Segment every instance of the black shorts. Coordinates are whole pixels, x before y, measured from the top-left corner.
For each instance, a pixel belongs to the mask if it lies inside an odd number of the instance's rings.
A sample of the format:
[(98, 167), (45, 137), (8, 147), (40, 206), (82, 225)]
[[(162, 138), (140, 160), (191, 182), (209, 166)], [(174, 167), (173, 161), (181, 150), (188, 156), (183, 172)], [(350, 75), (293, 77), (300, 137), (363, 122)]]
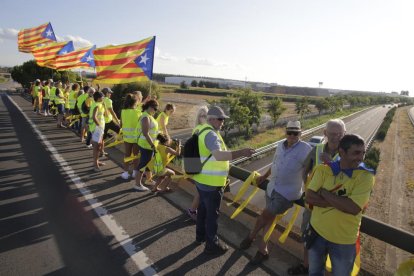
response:
[(107, 138), (107, 134), (109, 130), (110, 129), (117, 133), (119, 133), (120, 129), (120, 126), (116, 124), (112, 121), (108, 123), (105, 123), (105, 126), (103, 139), (106, 139)]

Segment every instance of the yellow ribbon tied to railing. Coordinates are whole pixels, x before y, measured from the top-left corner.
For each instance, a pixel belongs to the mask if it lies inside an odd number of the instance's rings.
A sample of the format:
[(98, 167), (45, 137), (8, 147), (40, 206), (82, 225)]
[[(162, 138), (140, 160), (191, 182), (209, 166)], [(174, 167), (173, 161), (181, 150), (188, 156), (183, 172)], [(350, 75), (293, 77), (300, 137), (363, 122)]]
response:
[[(282, 234), (279, 238), (279, 243), (284, 243), (286, 240), (295, 222), (300, 211), (300, 206), (296, 204), (295, 205), (294, 210), (291, 218), (287, 226)], [(288, 212), (290, 210), (288, 210), (282, 214), (277, 215), (273, 221), (270, 227), (263, 238), (264, 242), (267, 242), (270, 238), (270, 237), (274, 230), (277, 224)]]
[(139, 158), (140, 158), (140, 153), (136, 154), (138, 155), (133, 155), (133, 154), (129, 157), (124, 158), (124, 163), (127, 163)]
[(406, 261), (400, 264), (397, 270), (394, 275), (395, 276), (409, 276), (413, 275), (414, 269), (414, 256), (413, 256)]
[[(112, 137), (105, 141), (106, 146), (105, 146), (106, 148), (113, 147), (119, 144), (124, 143), (122, 129), (121, 129), (119, 133), (115, 133), (117, 134), (113, 136)], [(108, 142), (112, 140), (113, 138), (115, 141), (109, 144), (107, 144)]]
[(257, 171), (253, 171), (245, 181), (242, 185), (238, 192), (235, 196), (232, 202), (227, 204), (229, 206), (239, 201), (242, 197), (247, 191), (250, 186), (251, 185), (255, 186), (252, 192), (248, 198), (243, 202), (240, 205), (231, 216), (231, 219), (233, 219), (244, 209), (254, 196), (257, 192), (259, 188), (258, 189), (257, 183), (257, 179), (260, 175)]

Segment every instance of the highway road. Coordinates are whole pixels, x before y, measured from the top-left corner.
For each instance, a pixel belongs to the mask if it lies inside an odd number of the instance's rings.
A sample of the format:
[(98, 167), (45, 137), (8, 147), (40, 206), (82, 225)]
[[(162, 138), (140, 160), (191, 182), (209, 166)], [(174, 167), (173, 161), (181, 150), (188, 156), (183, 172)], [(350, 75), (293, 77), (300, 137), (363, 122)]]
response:
[[(364, 139), (368, 139), (371, 134), (378, 128), (389, 109), (388, 106), (384, 107), (380, 106), (382, 107), (377, 107), (366, 112), (355, 118), (350, 121), (345, 120), (346, 125), (347, 133), (353, 133), (358, 134), (364, 138)], [(261, 174), (265, 173), (271, 165), (273, 159), (274, 151), (272, 153), (265, 157), (255, 160), (245, 165), (240, 166), (247, 170), (252, 171), (256, 170)], [(261, 209), (265, 207), (264, 195), (264, 191), (260, 190), (259, 191), (250, 203), (255, 206)], [(232, 178), (230, 184), (232, 193), (235, 194), (239, 189), (242, 184), (242, 181)], [(299, 218), (297, 223), (299, 223)]]

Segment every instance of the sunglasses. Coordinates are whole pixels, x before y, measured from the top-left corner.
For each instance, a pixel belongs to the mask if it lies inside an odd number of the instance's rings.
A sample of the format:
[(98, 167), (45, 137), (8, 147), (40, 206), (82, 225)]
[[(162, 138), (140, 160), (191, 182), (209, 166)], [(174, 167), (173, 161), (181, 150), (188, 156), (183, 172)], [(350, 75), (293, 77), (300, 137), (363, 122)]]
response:
[(225, 120), (224, 118), (217, 118), (217, 120), (221, 122)]
[(299, 132), (287, 131), (286, 134), (290, 136), (291, 135), (298, 136), (299, 134)]
[(158, 107), (154, 106), (151, 107), (155, 110), (153, 111), (157, 111), (158, 109)]

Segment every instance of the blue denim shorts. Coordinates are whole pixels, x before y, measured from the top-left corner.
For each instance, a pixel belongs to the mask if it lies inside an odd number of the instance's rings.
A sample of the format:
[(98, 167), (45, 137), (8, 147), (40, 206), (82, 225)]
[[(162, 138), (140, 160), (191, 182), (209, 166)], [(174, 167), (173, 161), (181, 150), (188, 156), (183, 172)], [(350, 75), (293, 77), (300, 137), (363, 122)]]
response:
[(288, 200), (280, 194), (277, 192), (273, 190), (271, 194), (271, 197), (268, 197), (266, 193), (266, 210), (270, 212), (273, 216), (274, 215), (282, 214), (293, 206), (293, 202)]

